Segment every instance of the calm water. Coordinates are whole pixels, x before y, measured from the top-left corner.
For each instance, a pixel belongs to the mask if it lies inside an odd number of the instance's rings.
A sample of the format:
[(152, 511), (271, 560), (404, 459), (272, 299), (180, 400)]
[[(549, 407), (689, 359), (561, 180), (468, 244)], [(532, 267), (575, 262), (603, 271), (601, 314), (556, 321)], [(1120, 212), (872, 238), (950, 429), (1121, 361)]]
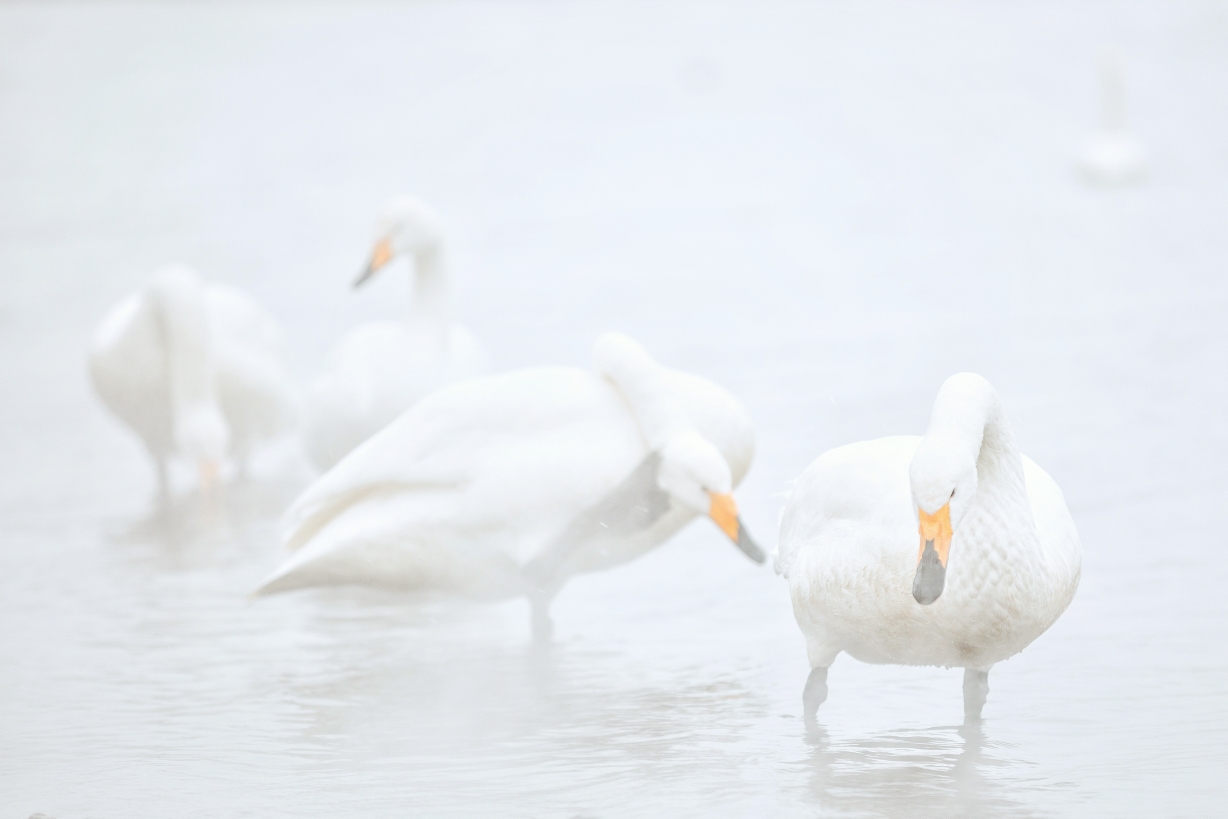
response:
[[(429, 2), (365, 7), (0, 5), (0, 683), (0, 813), (17, 817), (210, 816), (1207, 816), (1223, 805), (1228, 764), (1228, 536), (1225, 532), (1228, 378), (1228, 10), (1223, 3), (1068, 4), (659, 4)], [(923, 431), (936, 387), (953, 371), (978, 370), (1000, 388), (1023, 448), (1061, 483), (1086, 545), (1083, 587), (1065, 617), (1029, 650), (994, 669), (983, 730), (961, 733), (960, 670), (870, 667), (842, 657), (832, 669), (824, 735), (807, 740), (799, 716), (806, 661), (782, 580), (748, 563), (704, 520), (637, 564), (572, 582), (557, 601), (554, 649), (533, 651), (524, 604), (479, 608), (358, 591), (308, 592), (249, 603), (245, 594), (278, 560), (276, 517), (311, 475), (291, 442), (265, 453), (253, 480), (210, 502), (185, 490), (167, 515), (152, 514), (153, 475), (138, 445), (91, 397), (83, 354), (101, 313), (163, 261), (180, 260), (253, 291), (285, 321), (290, 362), (305, 381), (329, 345), (358, 320), (399, 314), (409, 291), (402, 272), (351, 295), (377, 204), (402, 189), (434, 201), (453, 226), (457, 311), (496, 351), (500, 369), (545, 362), (582, 363), (597, 332), (616, 327), (638, 336), (661, 360), (715, 378), (746, 400), (761, 431), (757, 463), (738, 494), (749, 526), (769, 548), (789, 481), (825, 449), (857, 439)], [(1076, 180), (1073, 152), (1096, 119), (1096, 57), (1106, 43), (1123, 49), (1133, 126), (1152, 151), (1151, 182), (1130, 191), (1091, 191)]]

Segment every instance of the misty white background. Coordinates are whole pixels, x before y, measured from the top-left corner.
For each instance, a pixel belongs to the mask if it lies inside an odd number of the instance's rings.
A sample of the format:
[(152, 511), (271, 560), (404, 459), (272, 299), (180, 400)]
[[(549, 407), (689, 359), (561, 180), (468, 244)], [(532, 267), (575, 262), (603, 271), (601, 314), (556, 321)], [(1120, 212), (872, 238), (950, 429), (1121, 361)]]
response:
[[(1228, 378), (1228, 6), (1224, 3), (755, 3), (423, 2), (373, 5), (0, 4), (0, 809), (7, 815), (337, 816), (1043, 815), (1202, 816), (1223, 804), (1228, 722), (1228, 537), (1225, 533)], [(290, 445), (267, 453), (252, 485), (233, 488), (220, 515), (184, 496), (170, 525), (150, 518), (154, 479), (143, 449), (91, 396), (83, 356), (104, 311), (168, 260), (249, 289), (284, 322), (290, 367), (305, 384), (330, 344), (363, 319), (400, 316), (410, 291), (401, 266), (354, 294), (378, 205), (400, 191), (430, 200), (449, 223), (457, 314), (491, 346), (499, 370), (540, 363), (587, 364), (590, 342), (605, 328), (629, 332), (665, 363), (713, 378), (742, 398), (758, 422), (758, 457), (738, 496), (749, 528), (770, 550), (788, 482), (826, 448), (873, 436), (922, 432), (940, 381), (961, 369), (981, 372), (1001, 391), (1021, 447), (1061, 484), (1085, 544), (1084, 582), (1068, 613), (1030, 649), (994, 669), (983, 734), (960, 735), (960, 671), (863, 666), (844, 657), (832, 668), (824, 740), (806, 743), (798, 717), (807, 664), (782, 580), (746, 561), (704, 520), (641, 562), (571, 582), (556, 603), (557, 647), (547, 658), (532, 654), (523, 603), (476, 609), (359, 592), (295, 594), (249, 605), (244, 595), (279, 559), (275, 517), (311, 475)], [(1148, 183), (1103, 191), (1079, 182), (1076, 153), (1097, 122), (1099, 57), (1107, 45), (1121, 53), (1131, 125), (1152, 155)]]

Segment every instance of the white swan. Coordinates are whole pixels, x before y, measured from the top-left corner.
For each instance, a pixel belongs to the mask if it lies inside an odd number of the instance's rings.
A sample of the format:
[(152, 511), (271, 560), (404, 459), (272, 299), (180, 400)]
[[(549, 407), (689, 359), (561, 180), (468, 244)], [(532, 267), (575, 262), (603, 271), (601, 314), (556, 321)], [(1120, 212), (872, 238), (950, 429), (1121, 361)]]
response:
[(708, 514), (747, 555), (761, 563), (764, 557), (742, 526), (731, 493), (749, 468), (754, 448), (754, 432), (745, 408), (722, 388), (702, 378), (663, 367), (627, 336), (608, 332), (594, 346), (596, 373), (569, 367), (538, 367), (456, 383), (432, 393), (322, 476), (292, 506), (285, 517), (284, 542), (295, 553), (262, 584), (257, 595), (316, 585), (369, 584), (401, 589), (434, 589), (483, 600), (528, 595), (533, 605), (535, 634), (549, 633), (548, 602), (569, 576), (622, 564), (659, 545), (699, 514)]
[(1117, 51), (1105, 51), (1101, 61), (1101, 120), (1099, 129), (1085, 141), (1080, 160), (1080, 168), (1086, 181), (1097, 186), (1121, 186), (1142, 181), (1147, 175), (1147, 152), (1142, 142), (1129, 131), (1127, 123), (1124, 80)]
[(327, 356), (321, 374), (311, 387), (304, 435), (308, 454), (320, 469), (328, 469), (359, 444), (384, 427), (423, 396), (442, 385), (488, 372), (488, 358), (483, 346), (469, 330), (452, 320), (448, 300), (443, 236), (438, 219), (426, 205), (410, 197), (398, 197), (387, 204), (377, 224), (375, 247), (368, 266), (355, 283), (358, 288), (395, 258), (404, 254), (413, 257), (415, 271), (413, 299), (405, 322), (372, 321), (352, 331)]
[(844, 446), (823, 454), (805, 470), (787, 504), (781, 524), (777, 570), (787, 576), (795, 615), (804, 635), (812, 669), (804, 694), (807, 723), (813, 725), (817, 709), (827, 696), (827, 668), (842, 650), (863, 662), (965, 667), (965, 717), (978, 721), (988, 690), (989, 667), (1021, 651), (1056, 620), (1074, 596), (1080, 576), (1082, 547), (1059, 488), (1046, 473), (1018, 452), (996, 390), (980, 375), (962, 374), (948, 378), (937, 395), (927, 435), (887, 438)]
[(297, 414), (292, 389), (280, 362), (280, 331), (274, 319), (248, 295), (228, 285), (204, 282), (192, 269), (174, 264), (158, 271), (144, 288), (124, 298), (104, 316), (90, 350), (89, 366), (94, 386), (105, 405), (143, 440), (155, 463), (162, 494), (169, 492), (167, 465), (173, 455), (183, 455), (197, 464), (204, 486), (219, 479), (222, 461), (233, 454), (242, 473), (253, 447), (288, 430)]

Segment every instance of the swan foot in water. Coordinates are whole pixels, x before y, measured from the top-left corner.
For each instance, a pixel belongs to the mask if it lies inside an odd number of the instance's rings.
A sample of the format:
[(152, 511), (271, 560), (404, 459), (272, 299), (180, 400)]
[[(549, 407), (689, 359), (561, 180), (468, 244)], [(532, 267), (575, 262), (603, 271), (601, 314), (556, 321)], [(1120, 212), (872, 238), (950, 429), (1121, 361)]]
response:
[(817, 711), (828, 696), (827, 676), (828, 668), (824, 667), (815, 667), (811, 670), (805, 685), (803, 695), (804, 714), (806, 728), (810, 731), (818, 730)]
[(975, 724), (981, 721), (982, 710), (989, 692), (988, 679), (989, 669), (983, 669), (965, 668), (963, 688), (965, 716), (965, 724)]

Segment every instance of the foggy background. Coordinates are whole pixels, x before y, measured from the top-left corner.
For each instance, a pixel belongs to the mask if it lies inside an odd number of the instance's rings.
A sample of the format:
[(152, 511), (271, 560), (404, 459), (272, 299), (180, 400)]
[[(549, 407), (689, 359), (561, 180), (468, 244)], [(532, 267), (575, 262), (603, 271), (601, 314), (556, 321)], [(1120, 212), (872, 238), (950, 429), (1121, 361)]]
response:
[[(0, 811), (13, 816), (406, 816), (1208, 815), (1226, 796), (1228, 538), (1225, 534), (1228, 262), (1228, 5), (1222, 2), (1076, 3), (656, 3), (543, 1), (346, 4), (0, 4)], [(101, 315), (167, 261), (249, 290), (283, 322), (291, 371), (305, 385), (328, 348), (362, 320), (401, 317), (410, 293), (406, 266), (353, 293), (379, 205), (401, 191), (433, 203), (448, 225), (455, 313), (491, 347), (497, 371), (535, 364), (587, 364), (592, 339), (608, 328), (631, 333), (663, 363), (716, 380), (747, 404), (757, 424), (757, 458), (737, 497), (749, 529), (771, 550), (789, 482), (827, 448), (867, 438), (923, 432), (938, 385), (954, 371), (979, 371), (999, 389), (1021, 448), (1061, 485), (1085, 546), (1082, 587), (1066, 614), (1024, 653), (995, 667), (981, 735), (960, 734), (960, 670), (866, 666), (843, 656), (830, 671), (826, 744), (806, 743), (799, 715), (808, 666), (783, 579), (749, 564), (704, 520), (636, 563), (571, 581), (555, 602), (556, 651), (533, 656), (523, 601), (488, 607), (414, 603), (371, 591), (308, 592), (249, 603), (245, 594), (279, 562), (276, 517), (313, 474), (291, 441), (261, 457), (250, 485), (229, 489), (223, 519), (204, 519), (187, 499), (171, 526), (151, 518), (155, 484), (146, 453), (91, 393), (84, 356)], [(1080, 179), (1079, 148), (1098, 125), (1100, 63), (1107, 48), (1120, 55), (1131, 131), (1148, 147), (1148, 179), (1107, 189)]]

